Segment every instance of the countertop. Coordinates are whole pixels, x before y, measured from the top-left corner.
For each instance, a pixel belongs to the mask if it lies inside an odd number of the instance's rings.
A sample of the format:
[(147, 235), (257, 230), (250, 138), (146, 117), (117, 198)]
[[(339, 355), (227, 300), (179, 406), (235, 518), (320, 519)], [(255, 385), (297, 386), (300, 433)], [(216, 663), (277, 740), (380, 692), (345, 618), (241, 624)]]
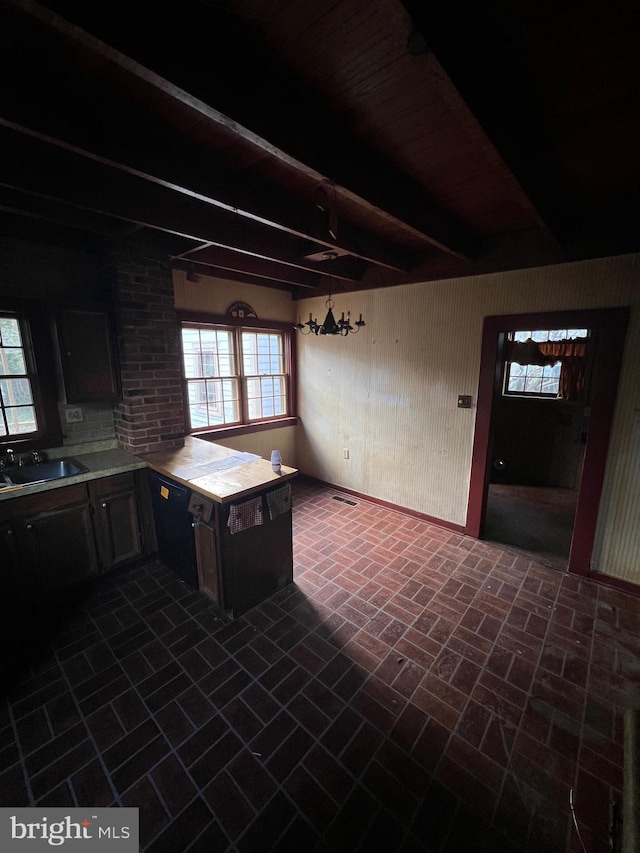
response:
[[(281, 473), (274, 473), (269, 460), (249, 454), (244, 454), (226, 447), (187, 435), (184, 448), (168, 451), (145, 454), (140, 457), (152, 469), (220, 504), (232, 501), (293, 478), (298, 474), (297, 469), (282, 465)], [(251, 461), (241, 461), (248, 457), (253, 457)], [(231, 467), (223, 466), (238, 462)], [(205, 472), (208, 467), (212, 472)]]
[(54, 448), (44, 451), (47, 459), (56, 459), (66, 457), (75, 458), (88, 469), (86, 473), (42, 483), (19, 486), (0, 487), (0, 501), (25, 496), (55, 489), (112, 475), (147, 467), (145, 460), (118, 447), (115, 441), (102, 441)]
[[(279, 474), (273, 472), (269, 461), (251, 454), (246, 454), (200, 439), (186, 436), (184, 448), (137, 456), (117, 446), (116, 440), (111, 440), (52, 448), (45, 451), (46, 459), (68, 457), (75, 458), (89, 470), (85, 473), (52, 481), (20, 486), (0, 486), (0, 501), (30, 495), (125, 472), (148, 467), (219, 503), (226, 503), (297, 476), (298, 470), (284, 465)], [(238, 462), (237, 457), (252, 457), (254, 461), (245, 461), (212, 473), (203, 473), (206, 469)]]

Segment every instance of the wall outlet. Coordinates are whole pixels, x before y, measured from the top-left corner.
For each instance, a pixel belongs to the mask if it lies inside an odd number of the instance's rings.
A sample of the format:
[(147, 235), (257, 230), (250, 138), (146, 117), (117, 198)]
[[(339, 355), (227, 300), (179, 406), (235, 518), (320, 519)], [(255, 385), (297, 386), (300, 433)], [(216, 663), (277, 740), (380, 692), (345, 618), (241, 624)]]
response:
[(83, 412), (81, 408), (66, 408), (65, 411), (65, 417), (66, 423), (74, 423), (83, 422), (84, 418), (83, 416)]
[(348, 448), (344, 448), (343, 451), (343, 458), (346, 460), (350, 459), (349, 458), (349, 450)]

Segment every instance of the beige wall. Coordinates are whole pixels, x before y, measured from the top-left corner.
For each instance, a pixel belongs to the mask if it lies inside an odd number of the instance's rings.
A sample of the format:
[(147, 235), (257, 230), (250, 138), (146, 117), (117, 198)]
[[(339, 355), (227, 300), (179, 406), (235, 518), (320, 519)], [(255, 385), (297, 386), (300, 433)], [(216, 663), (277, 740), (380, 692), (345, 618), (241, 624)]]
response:
[[(336, 296), (334, 312), (363, 313), (368, 325), (357, 335), (344, 339), (297, 336), (300, 426), (253, 434), (220, 443), (268, 456), (274, 446), (281, 450), (284, 461), (317, 478), (460, 525), (465, 524), (473, 440), (483, 321), (488, 315), (628, 305), (632, 307), (592, 568), (640, 584), (640, 254), (498, 274), (397, 287)], [(222, 314), (233, 301), (248, 301), (262, 319), (293, 320), (312, 311), (320, 322), (326, 311), (323, 297), (292, 302), (287, 292), (204, 277), (198, 283), (188, 282), (184, 273), (175, 272), (176, 307)], [(457, 394), (472, 394), (474, 406), (471, 410), (457, 409)], [(349, 449), (350, 459), (343, 459), (343, 449)]]
[(295, 306), (288, 291), (235, 282), (211, 276), (198, 276), (198, 282), (187, 281), (185, 271), (173, 270), (175, 306), (178, 310), (200, 311), (224, 316), (229, 306), (238, 301), (247, 302), (255, 311), (259, 319), (264, 320), (295, 321)]
[[(486, 316), (513, 313), (631, 305), (632, 310), (605, 485), (606, 505), (601, 512), (593, 568), (640, 583), (640, 449), (640, 255), (368, 291), (336, 296), (334, 314), (350, 309), (353, 315), (362, 312), (368, 325), (357, 335), (346, 338), (298, 337), (299, 388), (298, 467), (306, 473), (326, 481), (460, 525), (465, 524), (474, 429), (483, 321)], [(324, 299), (316, 298), (299, 302), (295, 312), (324, 318)], [(457, 409), (457, 394), (472, 394), (474, 406), (471, 410)], [(343, 449), (349, 449), (350, 459), (343, 459)]]
[[(201, 275), (198, 282), (186, 281), (186, 273), (174, 270), (174, 292), (176, 309), (196, 311), (219, 315), (224, 315), (231, 304), (238, 301), (248, 302), (261, 320), (294, 321), (294, 305), (288, 292)], [(297, 467), (295, 427), (286, 427), (218, 440), (220, 444), (241, 452), (252, 452), (269, 459), (272, 449), (279, 449), (284, 464)]]

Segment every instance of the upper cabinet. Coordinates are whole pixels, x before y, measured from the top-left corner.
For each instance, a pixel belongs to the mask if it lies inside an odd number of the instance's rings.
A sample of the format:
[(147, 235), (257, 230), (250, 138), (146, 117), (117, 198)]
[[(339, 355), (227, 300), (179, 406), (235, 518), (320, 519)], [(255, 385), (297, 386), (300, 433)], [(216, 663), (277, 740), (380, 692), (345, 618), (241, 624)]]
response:
[(119, 391), (110, 318), (107, 311), (62, 308), (57, 314), (56, 323), (62, 380), (61, 387), (64, 402), (69, 404), (109, 402), (117, 399)]

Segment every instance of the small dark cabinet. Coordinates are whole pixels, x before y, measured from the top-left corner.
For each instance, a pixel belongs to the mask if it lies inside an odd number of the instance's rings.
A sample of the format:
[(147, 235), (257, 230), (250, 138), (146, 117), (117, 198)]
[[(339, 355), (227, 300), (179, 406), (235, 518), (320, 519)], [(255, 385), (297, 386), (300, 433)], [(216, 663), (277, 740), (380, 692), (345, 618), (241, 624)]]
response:
[(0, 601), (7, 611), (14, 605), (24, 605), (71, 589), (102, 573), (120, 567), (154, 551), (153, 520), (147, 507), (146, 478), (140, 478), (138, 471), (119, 474), (11, 499), (0, 501)]
[(30, 565), (36, 573), (39, 580), (40, 592), (55, 592), (63, 588), (70, 587), (97, 574), (97, 565), (92, 541), (91, 520), (89, 505), (86, 499), (82, 503), (44, 512), (24, 519), (21, 539), (26, 548)]
[[(210, 522), (197, 525), (195, 535), (200, 589), (233, 618), (241, 615), (293, 581), (292, 535), (292, 518), (291, 507), (271, 521), (265, 506), (264, 523), (235, 534), (230, 533), (228, 525), (230, 505), (215, 502)], [(270, 490), (253, 494), (265, 500)], [(197, 503), (201, 498), (194, 491), (192, 502)]]
[(4, 591), (15, 603), (24, 603), (71, 587), (97, 574), (97, 564), (88, 494), (84, 483), (10, 500), (0, 503), (0, 539), (2, 546)]
[(33, 581), (28, 564), (21, 558), (19, 544), (20, 535), (17, 521), (0, 522), (0, 552), (2, 556), (2, 568), (3, 604), (8, 611), (15, 604), (23, 605), (28, 599), (29, 587)]
[(292, 516), (290, 510), (271, 521), (266, 514), (264, 523), (237, 534), (231, 534), (227, 526), (229, 507), (225, 506), (219, 510), (220, 567), (225, 609), (235, 617), (244, 613), (293, 581), (292, 544)]
[(133, 472), (98, 479), (90, 483), (90, 490), (93, 513), (98, 558), (101, 570), (106, 571), (137, 559), (142, 555), (143, 549), (135, 478)]
[(65, 402), (69, 404), (78, 403), (94, 403), (114, 401), (118, 396), (117, 372), (115, 366), (110, 319), (107, 312), (90, 310), (62, 309), (57, 316), (58, 341)]

